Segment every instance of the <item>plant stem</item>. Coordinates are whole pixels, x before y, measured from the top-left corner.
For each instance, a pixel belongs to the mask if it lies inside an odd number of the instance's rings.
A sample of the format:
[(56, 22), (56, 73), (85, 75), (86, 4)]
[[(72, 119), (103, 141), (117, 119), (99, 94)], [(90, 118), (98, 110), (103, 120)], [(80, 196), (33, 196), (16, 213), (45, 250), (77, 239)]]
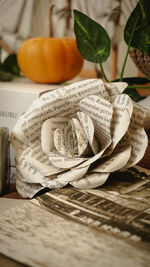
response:
[(138, 16), (133, 27), (133, 29), (131, 33), (131, 35), (129, 41), (128, 47), (125, 57), (122, 68), (120, 78), (120, 82), (122, 82), (123, 78), (123, 76), (126, 64), (127, 60), (127, 59), (131, 45), (131, 44), (135, 30), (138, 20)]
[(0, 47), (0, 66), (1, 64), (1, 45)]
[(101, 62), (99, 62), (100, 68), (103, 76), (106, 82), (110, 82), (109, 81), (107, 78), (105, 73)]
[(146, 87), (142, 86), (134, 86), (128, 85), (128, 89), (129, 88), (137, 89), (135, 88), (144, 89), (150, 89), (150, 86), (144, 86)]

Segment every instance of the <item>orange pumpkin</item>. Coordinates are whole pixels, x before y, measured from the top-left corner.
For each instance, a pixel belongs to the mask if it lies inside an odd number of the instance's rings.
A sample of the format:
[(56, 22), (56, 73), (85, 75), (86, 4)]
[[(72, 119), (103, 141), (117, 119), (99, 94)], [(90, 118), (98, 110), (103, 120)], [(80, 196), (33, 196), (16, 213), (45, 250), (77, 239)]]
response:
[(69, 80), (73, 78), (78, 75), (83, 65), (83, 58), (77, 48), (76, 41), (74, 38), (50, 38), (39, 37), (35, 38), (28, 39), (22, 43), (18, 50), (17, 55), (18, 64), (21, 70), (25, 76), (35, 82), (40, 83), (58, 83)]

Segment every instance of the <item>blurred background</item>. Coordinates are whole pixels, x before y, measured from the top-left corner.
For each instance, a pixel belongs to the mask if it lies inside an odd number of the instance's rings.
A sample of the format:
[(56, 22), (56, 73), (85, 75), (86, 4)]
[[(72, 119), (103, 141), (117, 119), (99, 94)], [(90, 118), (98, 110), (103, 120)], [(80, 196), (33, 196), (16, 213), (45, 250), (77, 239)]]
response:
[[(127, 47), (123, 39), (123, 30), (128, 17), (139, 0), (63, 0), (0, 0), (0, 45), (4, 48), (2, 51), (2, 57), (5, 58), (8, 53), (14, 52), (16, 53), (18, 48), (23, 41), (31, 37), (37, 37), (41, 36), (48, 37), (61, 37), (68, 36), (75, 37), (74, 32), (74, 26), (73, 9), (77, 9), (87, 15), (94, 20), (102, 25), (108, 31), (112, 44), (112, 48), (111, 57), (104, 64), (104, 68), (107, 75), (110, 80), (117, 78), (119, 76), (123, 62)], [(85, 61), (83, 70), (82, 71), (82, 77), (87, 76), (92, 77), (97, 76), (99, 71), (96, 65)], [(139, 75), (138, 70), (130, 57), (129, 56), (125, 72), (124, 77), (131, 77)]]

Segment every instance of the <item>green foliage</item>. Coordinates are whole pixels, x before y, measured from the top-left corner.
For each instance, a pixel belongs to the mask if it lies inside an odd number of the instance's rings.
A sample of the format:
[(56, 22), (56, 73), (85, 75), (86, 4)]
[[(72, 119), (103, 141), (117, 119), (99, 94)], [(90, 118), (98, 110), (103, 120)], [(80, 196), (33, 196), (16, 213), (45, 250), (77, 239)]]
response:
[(74, 10), (74, 21), (75, 19), (74, 30), (76, 35), (77, 43), (79, 50), (84, 58), (88, 61), (97, 63), (101, 62), (101, 63), (106, 61), (110, 54), (110, 39), (107, 33), (104, 28), (84, 14), (76, 10)]
[(19, 76), (20, 74), (20, 70), (18, 66), (17, 61), (16, 54), (12, 54), (8, 56), (5, 60), (2, 65), (3, 70), (7, 72), (9, 72), (13, 75)]
[(13, 75), (11, 73), (0, 70), (0, 81), (4, 82), (7, 81), (11, 81), (13, 79)]
[[(74, 9), (74, 30), (76, 37), (77, 45), (80, 52), (83, 57), (88, 61), (92, 62), (99, 63), (101, 71), (106, 81), (108, 81), (102, 66), (102, 63), (106, 61), (109, 58), (111, 45), (110, 39), (105, 29), (100, 25), (86, 15)], [(127, 52), (122, 66), (120, 77), (120, 81), (123, 81), (124, 79), (123, 75), (129, 51), (131, 46), (142, 51), (150, 56), (150, 0), (139, 0), (138, 4), (134, 9), (129, 18), (125, 26), (124, 33), (124, 39), (128, 46)], [(133, 84), (136, 84), (136, 77), (128, 81), (128, 88), (124, 92), (131, 96), (134, 101), (139, 101), (141, 98), (137, 91), (136, 92), (136, 87), (134, 88)], [(146, 87), (149, 89), (150, 87)]]
[(17, 61), (16, 54), (12, 54), (8, 56), (2, 63), (0, 61), (0, 81), (11, 81), (14, 77), (15, 76), (21, 76), (19, 67), (18, 66)]
[(125, 42), (129, 45), (130, 37), (135, 21), (137, 20), (136, 28), (135, 29), (131, 43), (131, 46), (149, 55), (150, 57), (150, 0), (140, 0), (135, 8), (131, 14), (126, 24), (124, 31), (124, 38)]
[(130, 88), (130, 86), (129, 86), (124, 90), (124, 94), (126, 94), (130, 96), (133, 101), (137, 102), (145, 98), (146, 97), (141, 97), (137, 90), (134, 88)]
[[(135, 87), (138, 88), (146, 88), (142, 85), (145, 85), (150, 82), (149, 81), (147, 78), (139, 77), (131, 77), (127, 78), (123, 78), (123, 80), (121, 81), (128, 83), (128, 87), (124, 90), (124, 93), (128, 95), (132, 98), (132, 100), (136, 102), (140, 101), (140, 100), (145, 98), (146, 97), (141, 97), (137, 90), (135, 88), (134, 84), (138, 84), (139, 85)], [(115, 82), (118, 81), (120, 80), (115, 80)]]

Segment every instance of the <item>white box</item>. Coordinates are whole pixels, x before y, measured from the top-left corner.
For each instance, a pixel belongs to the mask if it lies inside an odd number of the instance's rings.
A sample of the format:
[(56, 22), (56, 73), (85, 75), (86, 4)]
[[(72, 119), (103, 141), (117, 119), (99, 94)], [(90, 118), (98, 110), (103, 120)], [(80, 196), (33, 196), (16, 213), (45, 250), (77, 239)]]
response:
[(38, 84), (27, 81), (29, 80), (23, 79), (16, 79), (12, 82), (0, 82), (0, 127), (6, 127), (11, 131), (18, 119), (29, 107), (34, 100), (38, 98), (40, 94), (46, 91), (49, 91), (58, 88), (58, 85), (54, 85)]

